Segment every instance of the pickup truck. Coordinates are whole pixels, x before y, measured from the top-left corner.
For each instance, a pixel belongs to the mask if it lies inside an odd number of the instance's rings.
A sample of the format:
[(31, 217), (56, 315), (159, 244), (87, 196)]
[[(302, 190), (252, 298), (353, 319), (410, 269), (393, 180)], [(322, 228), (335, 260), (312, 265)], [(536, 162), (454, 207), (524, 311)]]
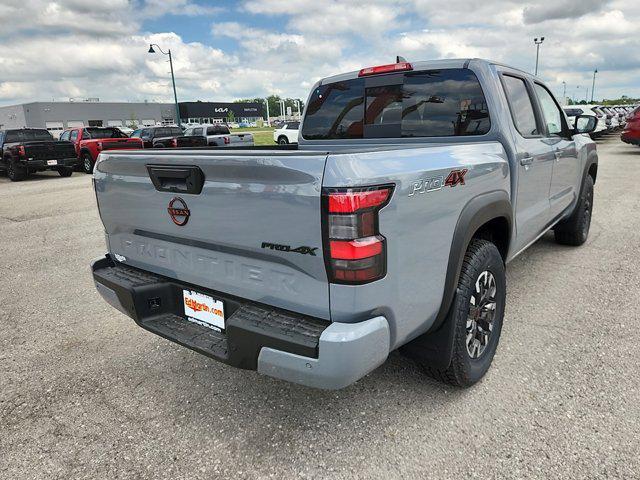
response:
[(96, 160), (101, 151), (112, 149), (139, 149), (143, 148), (142, 140), (138, 138), (130, 138), (122, 132), (117, 127), (83, 127), (70, 129), (65, 131), (61, 134), (60, 139), (73, 143), (79, 163), (79, 167), (87, 174), (91, 174)]
[(170, 148), (207, 146), (207, 142), (205, 136), (185, 136), (179, 127), (163, 126), (157, 126), (155, 127), (146, 127), (136, 130), (131, 134), (130, 138), (140, 138), (143, 142), (144, 148)]
[(381, 365), (393, 350), (400, 349), (421, 364), (428, 375), (457, 386), (469, 386), (480, 380), (490, 367), (503, 325), (506, 297), (505, 265), (551, 229), (560, 245), (583, 245), (589, 233), (598, 161), (595, 143), (587, 136), (595, 127), (595, 117), (578, 115), (571, 126), (549, 88), (537, 76), (487, 60), (463, 59), (382, 65), (326, 78), (314, 85), (305, 108), (298, 146), (158, 151), (102, 152), (94, 174), (97, 203), (106, 234), (108, 254), (92, 264), (94, 283), (104, 299), (145, 329), (227, 364), (313, 387), (332, 389), (348, 386)]
[(254, 145), (254, 139), (252, 133), (236, 134), (232, 134), (229, 128), (225, 125), (204, 124), (196, 126), (193, 126), (187, 129), (184, 134), (186, 136), (206, 136), (208, 146), (227, 147), (252, 146)]
[(54, 140), (53, 136), (45, 129), (31, 129), (25, 128), (0, 131), (0, 172), (4, 171), (11, 181), (22, 181), (32, 173), (47, 170), (56, 170), (62, 178), (71, 176), (78, 161), (72, 144), (66, 141)]

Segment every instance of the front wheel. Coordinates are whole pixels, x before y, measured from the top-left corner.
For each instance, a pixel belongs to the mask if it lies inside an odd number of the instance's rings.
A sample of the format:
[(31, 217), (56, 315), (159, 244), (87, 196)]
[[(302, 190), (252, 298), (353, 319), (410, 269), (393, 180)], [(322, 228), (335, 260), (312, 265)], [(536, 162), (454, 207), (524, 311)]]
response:
[(94, 163), (90, 153), (86, 152), (82, 154), (82, 169), (85, 173), (89, 174), (93, 173)]
[(574, 211), (570, 218), (557, 225), (554, 229), (554, 234), (556, 242), (564, 245), (579, 246), (584, 244), (587, 240), (590, 229), (593, 205), (594, 189), (594, 183), (593, 179), (590, 175), (586, 175), (583, 184), (581, 193)]
[(454, 335), (451, 362), (446, 369), (434, 368), (427, 363), (421, 364), (428, 375), (438, 380), (455, 386), (468, 387), (479, 381), (489, 369), (496, 351), (502, 328), (506, 297), (506, 283), (505, 268), (502, 257), (494, 244), (487, 240), (473, 239), (466, 251), (454, 299), (446, 321), (454, 323)]
[(284, 136), (280, 136), (278, 139), (278, 144), (283, 145), (287, 145), (289, 143), (288, 138)]

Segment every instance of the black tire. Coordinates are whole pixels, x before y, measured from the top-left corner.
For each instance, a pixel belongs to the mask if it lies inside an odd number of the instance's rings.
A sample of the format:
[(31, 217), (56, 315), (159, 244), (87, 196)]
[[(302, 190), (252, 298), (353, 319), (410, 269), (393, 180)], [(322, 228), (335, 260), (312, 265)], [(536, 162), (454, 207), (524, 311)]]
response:
[(556, 242), (564, 245), (579, 246), (584, 244), (588, 237), (590, 228), (593, 205), (594, 181), (590, 175), (586, 175), (584, 180), (580, 197), (573, 213), (568, 219), (555, 226), (554, 233)]
[(10, 180), (14, 182), (21, 181), (27, 178), (28, 172), (26, 168), (18, 165), (16, 161), (12, 159), (7, 159), (6, 161), (7, 175)]
[(57, 170), (60, 176), (63, 177), (70, 177), (73, 173), (73, 168), (71, 167), (59, 167)]
[(283, 145), (285, 145), (289, 144), (288, 138), (285, 136), (280, 136), (278, 139), (278, 144)]
[(90, 153), (88, 152), (83, 152), (81, 156), (81, 169), (87, 174), (93, 174), (94, 164), (95, 163)]
[[(439, 381), (460, 387), (468, 387), (479, 381), (488, 370), (492, 362), (499, 340), (503, 322), (506, 294), (506, 279), (504, 262), (496, 246), (488, 240), (473, 239), (466, 251), (454, 299), (446, 321), (454, 323), (455, 329), (451, 361), (447, 369), (435, 368), (417, 358), (426, 374)], [(476, 305), (483, 305), (486, 300), (493, 300), (494, 308), (486, 311), (493, 311), (493, 316), (489, 322), (490, 315), (485, 315), (484, 307), (472, 310), (472, 296)], [(495, 291), (492, 296), (480, 298), (483, 286), (491, 277), (494, 281)], [(477, 336), (484, 338), (482, 331), (489, 331), (483, 346)], [(477, 357), (471, 358), (476, 353)], [(493, 290), (490, 286), (489, 292)]]

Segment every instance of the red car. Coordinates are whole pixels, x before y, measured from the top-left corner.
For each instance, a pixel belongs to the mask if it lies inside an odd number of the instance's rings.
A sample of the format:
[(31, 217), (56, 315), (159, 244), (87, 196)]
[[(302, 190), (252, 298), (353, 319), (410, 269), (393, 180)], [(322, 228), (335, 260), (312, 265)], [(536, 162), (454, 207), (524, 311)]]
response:
[(83, 127), (69, 129), (63, 132), (59, 139), (69, 141), (74, 145), (76, 153), (80, 160), (79, 167), (86, 173), (91, 174), (97, 158), (99, 154), (102, 150), (113, 149), (142, 149), (143, 145), (142, 140), (138, 138), (130, 138), (116, 127)]
[(621, 135), (621, 139), (626, 143), (636, 145), (640, 145), (640, 107), (636, 107), (627, 117), (627, 122)]

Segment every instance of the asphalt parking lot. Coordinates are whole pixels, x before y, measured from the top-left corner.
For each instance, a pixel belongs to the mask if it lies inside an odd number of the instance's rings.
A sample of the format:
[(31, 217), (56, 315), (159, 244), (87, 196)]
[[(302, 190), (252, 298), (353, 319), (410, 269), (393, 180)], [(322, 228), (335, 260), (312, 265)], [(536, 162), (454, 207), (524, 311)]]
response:
[(575, 248), (556, 246), (550, 233), (508, 266), (508, 305), (501, 342), (492, 368), (480, 385), (461, 391), (430, 381), (412, 363), (396, 353), (378, 370), (349, 388), (335, 392), (312, 390), (225, 366), (144, 331), (108, 305), (95, 292), (88, 269), (90, 261), (104, 253), (104, 240), (89, 176), (75, 173), (71, 178), (59, 178), (57, 172), (41, 174), (19, 184), (0, 178), (0, 478), (381, 478), (638, 478), (640, 442), (640, 214), (640, 148), (623, 144), (616, 136), (599, 142), (600, 161), (591, 234), (586, 246)]

